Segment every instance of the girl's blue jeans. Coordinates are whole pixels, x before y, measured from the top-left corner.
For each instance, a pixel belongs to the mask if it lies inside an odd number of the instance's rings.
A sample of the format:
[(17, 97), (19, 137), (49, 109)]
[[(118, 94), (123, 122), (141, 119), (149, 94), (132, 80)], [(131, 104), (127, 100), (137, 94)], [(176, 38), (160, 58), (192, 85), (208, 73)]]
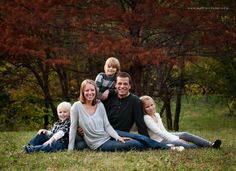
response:
[[(213, 143), (209, 141), (198, 136), (191, 134), (187, 132), (174, 132), (171, 134), (173, 134), (177, 136), (181, 139), (185, 141), (186, 141), (186, 144), (180, 140), (181, 141), (176, 140), (178, 141), (164, 141), (164, 143), (168, 143), (185, 147), (185, 148), (189, 148), (206, 147), (210, 147), (212, 144)], [(191, 142), (189, 143), (188, 144), (187, 142)]]

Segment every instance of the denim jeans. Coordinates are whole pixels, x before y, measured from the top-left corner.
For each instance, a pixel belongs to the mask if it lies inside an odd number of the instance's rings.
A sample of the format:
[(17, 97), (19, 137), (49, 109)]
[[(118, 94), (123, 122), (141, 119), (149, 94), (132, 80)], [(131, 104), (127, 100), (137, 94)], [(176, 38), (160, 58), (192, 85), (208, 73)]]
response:
[(43, 143), (49, 140), (51, 138), (45, 134), (37, 134), (36, 136), (31, 139), (28, 145), (31, 145), (28, 148), (28, 152), (30, 153), (40, 151), (49, 152), (53, 152), (61, 150), (66, 149), (68, 145), (68, 143), (63, 142), (59, 140), (56, 141), (52, 143), (47, 145), (43, 145)]
[[(139, 148), (148, 149), (146, 148), (159, 149), (170, 149), (170, 147), (165, 144), (161, 143), (160, 143), (149, 138), (143, 135), (131, 133), (118, 130), (116, 130), (119, 136), (124, 137), (128, 137), (134, 140), (136, 140), (134, 144), (134, 142), (129, 142), (133, 145), (136, 145), (136, 149), (142, 150)], [(75, 149), (80, 150), (82, 150), (86, 148), (87, 146), (85, 142), (81, 136), (77, 135), (76, 137), (75, 144)], [(110, 144), (113, 142), (106, 142)], [(127, 140), (126, 143), (128, 142)], [(104, 145), (105, 147), (105, 144)]]
[(111, 138), (111, 139), (102, 144), (97, 150), (104, 151), (108, 151), (112, 152), (117, 151), (122, 151), (137, 150), (141, 150), (145, 149), (145, 146), (141, 143), (136, 140), (129, 140), (125, 141), (125, 143), (118, 141), (115, 140)]
[(182, 146), (187, 149), (194, 148), (196, 148), (199, 147), (195, 144), (190, 143), (192, 144), (190, 144), (187, 142), (181, 139), (173, 141), (164, 140), (160, 142), (162, 143), (169, 144), (172, 144), (176, 146)]
[(188, 145), (190, 146), (185, 147), (187, 148), (191, 147), (189, 148), (204, 147), (210, 147), (212, 144), (213, 143), (200, 137), (189, 133), (187, 132), (174, 132), (171, 134), (173, 134), (179, 137), (179, 138), (188, 142), (189, 142), (193, 143)]
[(117, 132), (119, 136), (124, 137), (128, 137), (138, 141), (146, 147), (144, 148), (160, 149), (170, 149), (170, 147), (163, 143), (158, 142), (149, 138), (149, 137), (139, 134), (136, 134), (122, 131), (118, 130), (115, 131)]
[(77, 134), (76, 135), (74, 149), (79, 150), (83, 150), (87, 148), (88, 147), (82, 136), (81, 136)]

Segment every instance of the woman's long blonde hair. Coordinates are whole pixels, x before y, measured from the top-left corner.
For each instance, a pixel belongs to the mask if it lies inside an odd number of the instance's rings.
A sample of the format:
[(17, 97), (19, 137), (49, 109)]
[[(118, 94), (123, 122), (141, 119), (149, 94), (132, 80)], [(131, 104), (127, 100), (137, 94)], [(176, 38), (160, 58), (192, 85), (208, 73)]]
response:
[(80, 102), (84, 104), (85, 102), (84, 90), (86, 85), (89, 84), (93, 85), (95, 88), (95, 94), (96, 92), (94, 100), (92, 101), (92, 105), (96, 105), (97, 103), (98, 89), (97, 89), (95, 81), (90, 79), (86, 79), (81, 83), (80, 90), (80, 95), (79, 100), (82, 101)]

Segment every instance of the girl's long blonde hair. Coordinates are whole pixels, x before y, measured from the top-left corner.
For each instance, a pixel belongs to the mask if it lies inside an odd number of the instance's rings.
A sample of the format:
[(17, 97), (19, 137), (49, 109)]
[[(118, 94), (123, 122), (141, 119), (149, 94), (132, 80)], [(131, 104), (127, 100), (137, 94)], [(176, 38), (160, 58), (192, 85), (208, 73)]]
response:
[(153, 103), (156, 110), (156, 105), (154, 99), (151, 97), (147, 95), (144, 95), (140, 97), (140, 99), (143, 105), (143, 110), (146, 115), (147, 113), (145, 111), (145, 105), (146, 101), (151, 100)]

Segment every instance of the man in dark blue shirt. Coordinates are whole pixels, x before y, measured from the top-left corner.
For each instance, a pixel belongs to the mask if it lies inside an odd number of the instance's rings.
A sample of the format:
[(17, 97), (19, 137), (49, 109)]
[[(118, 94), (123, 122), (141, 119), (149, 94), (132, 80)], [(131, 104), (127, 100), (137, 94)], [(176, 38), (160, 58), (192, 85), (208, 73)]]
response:
[(134, 123), (136, 124), (138, 131), (138, 133), (149, 137), (147, 130), (147, 128), (144, 122), (144, 115), (142, 105), (140, 99), (135, 95), (130, 92), (131, 86), (131, 78), (129, 74), (125, 72), (121, 72), (117, 74), (116, 84), (115, 87), (117, 92), (118, 93), (111, 96), (109, 96), (105, 105), (106, 110), (108, 118), (110, 123), (113, 127), (114, 129), (129, 132), (131, 129)]

